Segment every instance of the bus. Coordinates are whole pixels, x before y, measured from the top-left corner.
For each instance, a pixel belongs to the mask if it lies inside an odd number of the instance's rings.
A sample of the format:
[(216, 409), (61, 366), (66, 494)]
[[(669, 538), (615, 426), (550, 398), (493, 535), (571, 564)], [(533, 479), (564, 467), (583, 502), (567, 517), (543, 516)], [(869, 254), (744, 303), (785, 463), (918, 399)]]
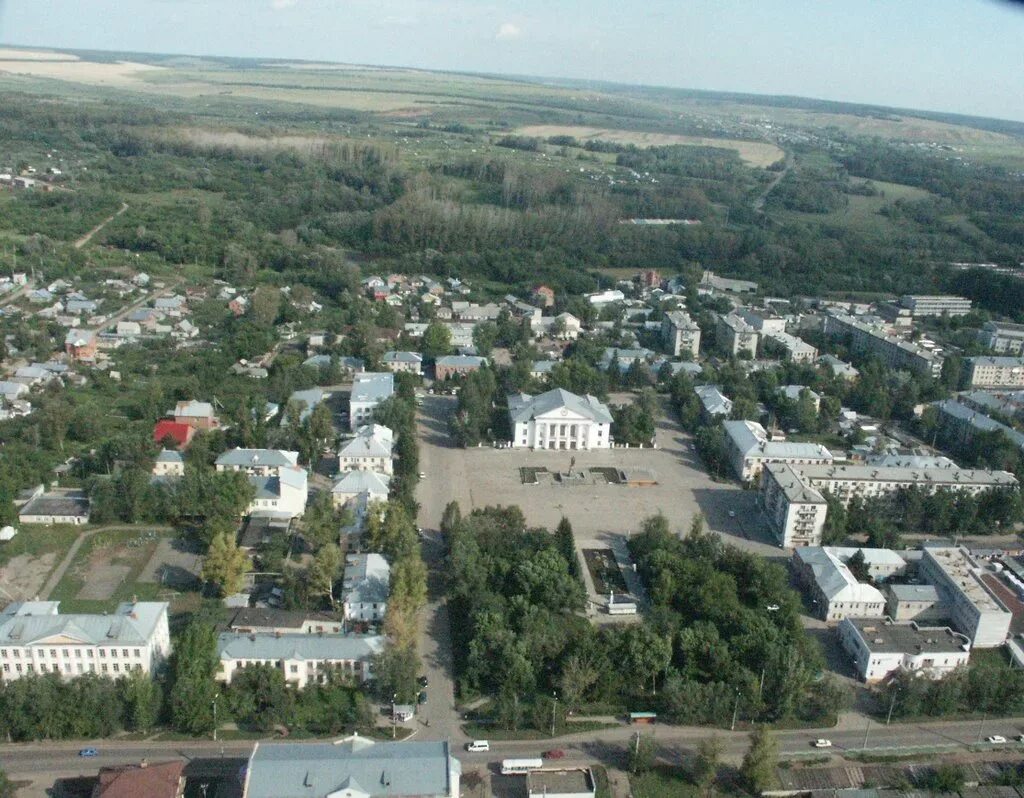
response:
[(525, 774), (543, 767), (543, 760), (539, 758), (530, 758), (526, 759), (503, 759), (501, 765), (501, 772), (503, 775), (516, 774)]

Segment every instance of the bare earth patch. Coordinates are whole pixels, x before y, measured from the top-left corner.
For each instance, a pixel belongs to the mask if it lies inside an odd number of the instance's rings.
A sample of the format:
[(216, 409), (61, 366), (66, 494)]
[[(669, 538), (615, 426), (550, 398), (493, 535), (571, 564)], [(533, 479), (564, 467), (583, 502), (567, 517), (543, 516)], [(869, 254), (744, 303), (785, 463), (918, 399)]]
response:
[(103, 563), (96, 565), (92, 565), (89, 570), (88, 579), (76, 595), (76, 599), (99, 600), (106, 600), (112, 597), (115, 591), (122, 583), (131, 571), (131, 567), (127, 565), (116, 565)]
[[(0, 72), (61, 80), (92, 85), (129, 86), (140, 83), (142, 73), (162, 71), (164, 67), (132, 62), (100, 63), (76, 60), (72, 61), (60, 60), (27, 60), (0, 60)], [(0, 56), (6, 55), (0, 51)]]
[(36, 50), (0, 47), (0, 60), (41, 61), (79, 61), (78, 56), (69, 53), (53, 52), (42, 50)]
[(54, 551), (38, 557), (30, 554), (23, 554), (12, 558), (6, 566), (0, 567), (0, 601), (15, 601), (35, 598), (55, 564), (57, 555)]
[(764, 168), (782, 159), (785, 153), (776, 145), (766, 142), (714, 138), (650, 132), (608, 129), (579, 126), (545, 125), (534, 125), (519, 128), (514, 132), (518, 135), (545, 138), (562, 135), (574, 137), (582, 142), (596, 140), (641, 147), (667, 146), (671, 145), (698, 146), (735, 150), (747, 165)]

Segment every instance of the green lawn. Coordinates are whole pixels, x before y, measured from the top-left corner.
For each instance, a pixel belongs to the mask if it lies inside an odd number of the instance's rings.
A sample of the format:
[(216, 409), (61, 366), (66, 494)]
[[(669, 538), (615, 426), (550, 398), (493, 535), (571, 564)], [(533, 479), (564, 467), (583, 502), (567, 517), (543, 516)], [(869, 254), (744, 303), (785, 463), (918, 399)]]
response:
[(697, 798), (700, 794), (700, 790), (687, 779), (681, 770), (667, 767), (660, 767), (651, 771), (630, 777), (633, 798)]
[[(770, 215), (782, 221), (793, 221), (840, 226), (883, 235), (894, 233), (898, 229), (897, 225), (878, 212), (883, 208), (899, 199), (914, 201), (930, 196), (929, 192), (907, 185), (873, 180), (874, 187), (881, 193), (877, 196), (848, 195), (848, 204), (846, 208), (825, 214), (820, 214), (783, 210), (769, 210)], [(854, 178), (854, 182), (864, 182)]]
[(79, 534), (83, 531), (82, 527), (66, 525), (49, 526), (27, 525), (19, 528), (19, 532), (13, 540), (0, 544), (0, 565), (4, 565), (17, 556), (26, 554), (38, 557), (52, 552), (57, 554), (57, 563), (63, 558)]

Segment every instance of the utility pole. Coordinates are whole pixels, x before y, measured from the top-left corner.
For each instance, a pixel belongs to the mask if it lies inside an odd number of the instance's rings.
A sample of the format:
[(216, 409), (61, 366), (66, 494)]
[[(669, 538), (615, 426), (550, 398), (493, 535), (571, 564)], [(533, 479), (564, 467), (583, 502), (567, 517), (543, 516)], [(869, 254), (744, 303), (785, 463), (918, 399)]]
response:
[(213, 740), (216, 741), (217, 739), (217, 701), (219, 698), (219, 693), (217, 693), (211, 702), (212, 706), (213, 718)]
[(869, 734), (871, 721), (869, 719), (866, 726), (864, 738), (862, 746), (862, 750), (866, 750), (868, 741), (868, 736)]
[(391, 713), (392, 721), (392, 738), (395, 739), (396, 737), (396, 705), (397, 693), (394, 693), (392, 700), (392, 709)]
[(759, 687), (758, 700), (760, 701), (762, 697), (764, 683), (766, 672), (766, 664), (762, 669), (760, 677)]
[(976, 744), (980, 744), (982, 740), (982, 737), (985, 723), (987, 719), (987, 712), (982, 715), (982, 717), (978, 731), (977, 737)]
[(735, 730), (737, 719), (738, 713), (738, 709), (740, 698), (740, 692), (737, 688), (736, 693), (736, 697), (730, 730), (733, 731)]
[(887, 714), (886, 723), (887, 727), (890, 723), (891, 717), (893, 712), (895, 703), (899, 690), (895, 689), (891, 700), (889, 709)]
[(553, 738), (555, 735), (556, 718), (557, 700), (557, 694), (553, 692), (552, 714), (551, 721), (551, 737)]

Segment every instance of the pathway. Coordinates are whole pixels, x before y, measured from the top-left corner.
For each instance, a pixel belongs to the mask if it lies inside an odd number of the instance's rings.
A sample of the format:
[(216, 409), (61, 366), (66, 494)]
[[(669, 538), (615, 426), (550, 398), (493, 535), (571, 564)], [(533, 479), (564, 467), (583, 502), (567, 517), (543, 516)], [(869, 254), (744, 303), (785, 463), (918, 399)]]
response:
[(75, 249), (80, 249), (86, 244), (109, 223), (122, 214), (129, 208), (128, 204), (123, 202), (119, 210), (102, 221), (83, 236), (76, 240), (73, 245)]

